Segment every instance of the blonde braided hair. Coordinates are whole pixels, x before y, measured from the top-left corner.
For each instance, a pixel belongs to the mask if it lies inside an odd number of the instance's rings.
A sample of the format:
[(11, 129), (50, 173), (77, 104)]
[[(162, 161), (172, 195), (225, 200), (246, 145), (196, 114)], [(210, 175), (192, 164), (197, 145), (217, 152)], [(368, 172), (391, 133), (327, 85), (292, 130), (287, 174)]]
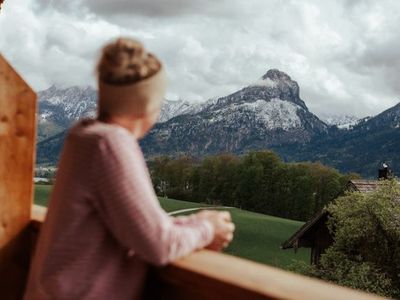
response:
[(139, 41), (129, 38), (119, 38), (104, 47), (97, 67), (97, 71), (99, 79), (106, 83), (118, 85), (131, 84), (150, 77), (159, 71), (161, 67), (160, 61), (153, 55), (147, 52)]

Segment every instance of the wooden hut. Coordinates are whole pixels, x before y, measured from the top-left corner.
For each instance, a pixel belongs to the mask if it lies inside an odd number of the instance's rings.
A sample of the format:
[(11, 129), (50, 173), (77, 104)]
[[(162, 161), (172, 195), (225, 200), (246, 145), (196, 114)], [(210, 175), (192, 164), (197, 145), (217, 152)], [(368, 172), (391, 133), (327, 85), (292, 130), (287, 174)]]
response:
[[(323, 254), (328, 247), (332, 245), (333, 241), (332, 235), (329, 231), (327, 225), (329, 214), (324, 208), (308, 221), (286, 241), (281, 246), (282, 249), (292, 249), (296, 250), (301, 247), (307, 248), (311, 248), (311, 264), (318, 264), (321, 254)], [(382, 172), (383, 169), (379, 169), (379, 180), (350, 180), (346, 186), (346, 190), (351, 191), (358, 191), (364, 193), (372, 192), (376, 190), (383, 179), (389, 178), (390, 172)]]

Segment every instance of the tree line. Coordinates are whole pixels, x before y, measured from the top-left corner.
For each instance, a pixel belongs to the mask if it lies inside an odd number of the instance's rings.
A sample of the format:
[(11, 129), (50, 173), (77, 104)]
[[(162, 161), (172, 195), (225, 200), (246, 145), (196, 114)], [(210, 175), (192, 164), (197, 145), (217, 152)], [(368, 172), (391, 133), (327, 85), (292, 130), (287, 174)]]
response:
[(318, 163), (303, 162), (299, 163), (284, 163), (273, 151), (252, 151), (240, 156), (229, 154), (221, 154), (198, 159), (188, 156), (182, 156), (175, 158), (164, 156), (157, 157), (148, 162), (150, 172), (155, 190), (158, 196), (216, 205), (231, 206), (265, 214), (298, 220), (305, 221), (322, 208), (343, 193), (346, 185), (350, 179), (359, 178), (357, 174), (341, 174), (337, 170)]

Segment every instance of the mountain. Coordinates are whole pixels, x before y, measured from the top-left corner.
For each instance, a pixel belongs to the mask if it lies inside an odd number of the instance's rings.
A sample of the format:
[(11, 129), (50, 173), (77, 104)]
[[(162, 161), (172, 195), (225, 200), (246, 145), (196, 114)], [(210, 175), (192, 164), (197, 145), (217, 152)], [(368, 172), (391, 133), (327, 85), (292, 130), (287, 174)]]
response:
[(400, 169), (400, 103), (374, 117), (361, 119), (357, 124), (349, 130), (337, 130), (331, 129), (329, 134), (312, 140), (306, 145), (284, 145), (273, 149), (278, 153), (287, 161), (318, 161), (336, 168), (343, 172), (355, 172), (361, 174), (366, 177), (372, 178), (377, 176), (377, 169), (385, 160), (395, 171)]
[(400, 128), (400, 102), (398, 104), (386, 110), (373, 118), (365, 118), (359, 122), (359, 124), (354, 129), (359, 131), (370, 132), (379, 131), (383, 129), (392, 129), (396, 130), (396, 129)]
[[(147, 158), (162, 154), (174, 155), (187, 154), (201, 157), (205, 155), (226, 152), (241, 154), (249, 150), (264, 149), (272, 149), (288, 162), (305, 161), (318, 161), (336, 168), (342, 172), (357, 172), (366, 177), (376, 177), (377, 169), (382, 161), (387, 161), (395, 170), (400, 168), (400, 108), (399, 104), (375, 116), (357, 120), (351, 116), (331, 118), (324, 117), (323, 121), (309, 111), (304, 101), (299, 97), (299, 85), (286, 74), (278, 70), (270, 70), (256, 82), (227, 96), (200, 103), (192, 104), (183, 100), (173, 101), (166, 100), (161, 113), (159, 122), (140, 143)], [(95, 95), (95, 91), (83, 88), (79, 91), (75, 88), (58, 91), (54, 87), (40, 94), (40, 119), (54, 125), (55, 134), (40, 141), (37, 146), (37, 163), (55, 165), (58, 159), (66, 133), (65, 128), (82, 115), (94, 115)], [(70, 95), (63, 98), (64, 93)]]
[(71, 126), (71, 124), (80, 118), (84, 117), (95, 116), (97, 93), (92, 87), (76, 87), (76, 86), (64, 89), (59, 89), (53, 85), (49, 88), (38, 93), (39, 104), (38, 123), (38, 141), (41, 141), (63, 131)]
[(255, 83), (227, 96), (215, 100), (196, 112), (182, 114), (170, 119), (166, 122), (157, 124), (141, 142), (142, 146), (147, 157), (163, 154), (173, 155), (180, 154), (188, 154), (199, 156), (223, 152), (242, 153), (250, 149), (263, 149), (281, 144), (306, 143), (314, 137), (326, 134), (328, 130), (328, 126), (309, 111), (299, 95), (299, 85), (286, 74), (274, 69), (269, 71)]
[[(202, 103), (192, 104), (184, 100), (172, 101), (165, 101), (160, 116), (160, 121), (141, 142), (146, 157), (163, 154), (175, 155), (184, 153), (199, 156), (222, 152), (242, 153), (250, 149), (264, 149), (275, 145), (299, 143), (303, 144), (309, 142), (313, 137), (324, 135), (328, 132), (328, 126), (309, 111), (304, 102), (300, 97), (298, 84), (286, 74), (276, 69), (272, 69), (254, 83), (230, 95)], [(79, 113), (84, 116), (94, 115), (96, 92), (90, 88), (81, 89), (74, 87), (69, 89), (61, 90), (52, 87), (39, 94), (40, 101), (40, 118), (55, 125), (60, 129), (69, 127), (73, 121), (79, 118)], [(46, 139), (40, 139), (38, 146), (38, 163), (52, 163), (57, 159), (65, 133), (60, 130)]]
[(179, 100), (175, 101), (167, 100), (164, 101), (163, 107), (160, 113), (159, 122), (164, 122), (178, 115), (185, 113), (190, 112), (192, 108), (192, 106), (190, 102), (179, 99)]
[(331, 126), (336, 126), (340, 129), (349, 129), (353, 127), (363, 120), (353, 115), (337, 115), (333, 114), (335, 115), (325, 115), (319, 116), (322, 121)]
[[(77, 120), (86, 117), (93, 117), (96, 115), (97, 103), (97, 91), (90, 86), (82, 87), (75, 86), (63, 89), (53, 86), (43, 91), (38, 92), (39, 105), (38, 122), (38, 142), (42, 141), (67, 129)], [(178, 115), (185, 113), (193, 113), (201, 109), (207, 103), (199, 103), (193, 104), (187, 101), (181, 100), (173, 101), (169, 100), (165, 100), (161, 110), (159, 122), (164, 122)]]
[(195, 103), (179, 99), (175, 101), (171, 100), (164, 100), (161, 110), (159, 119), (159, 123), (165, 122), (174, 117), (184, 114), (192, 114), (196, 113), (213, 104), (215, 101), (213, 98), (205, 102)]
[[(53, 85), (48, 89), (38, 92), (39, 108), (37, 117), (38, 121), (37, 152), (37, 160), (38, 164), (49, 164), (54, 165), (57, 161), (63, 145), (63, 141), (65, 137), (66, 131), (73, 123), (82, 118), (87, 117), (95, 117), (97, 108), (97, 91), (90, 86), (82, 87), (75, 86), (67, 88), (59, 88)], [(209, 105), (213, 100), (202, 103), (197, 103), (193, 104), (187, 101), (181, 100), (173, 101), (169, 100), (165, 100), (161, 109), (159, 122), (164, 122), (178, 115), (185, 113), (194, 113)]]

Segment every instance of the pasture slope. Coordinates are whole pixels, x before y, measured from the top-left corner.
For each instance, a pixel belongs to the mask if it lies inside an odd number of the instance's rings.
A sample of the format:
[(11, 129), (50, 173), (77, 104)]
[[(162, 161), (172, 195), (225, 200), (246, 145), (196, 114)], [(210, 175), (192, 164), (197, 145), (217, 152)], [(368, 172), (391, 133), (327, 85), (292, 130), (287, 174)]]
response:
[[(275, 217), (233, 208), (228, 211), (230, 211), (234, 222), (236, 226), (235, 237), (232, 243), (225, 251), (226, 253), (282, 268), (285, 268), (295, 260), (301, 260), (309, 263), (310, 253), (308, 249), (301, 249), (296, 253), (291, 250), (280, 250), (279, 245), (295, 232), (303, 223), (296, 221)], [(168, 212), (184, 209), (202, 207), (213, 207), (202, 204), (164, 198), (159, 198), (162, 207)], [(46, 206), (51, 189), (51, 185), (35, 185), (35, 203)]]

